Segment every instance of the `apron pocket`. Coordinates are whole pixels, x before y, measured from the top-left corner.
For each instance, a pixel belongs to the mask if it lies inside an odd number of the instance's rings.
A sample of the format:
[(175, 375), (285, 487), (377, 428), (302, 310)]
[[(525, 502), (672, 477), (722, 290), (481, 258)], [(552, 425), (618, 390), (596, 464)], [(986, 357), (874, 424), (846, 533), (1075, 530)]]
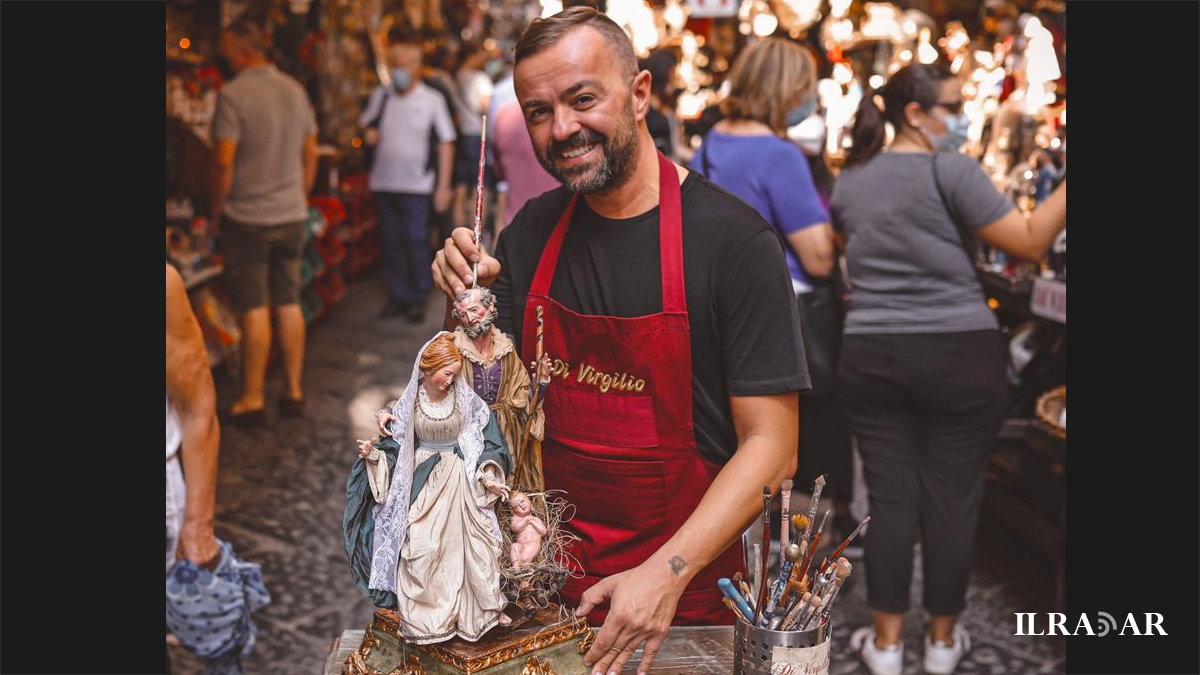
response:
[(653, 448), (659, 445), (653, 400), (649, 395), (596, 393), (551, 386), (547, 391), (545, 408), (547, 435), (572, 439), (604, 446), (626, 448)]
[[(585, 573), (603, 576), (626, 570), (641, 563), (666, 540), (666, 480), (664, 463), (658, 460), (636, 461), (609, 460), (589, 457), (560, 446), (552, 448), (546, 458), (548, 479), (553, 478), (554, 486), (567, 489), (566, 499), (576, 506), (576, 515), (569, 523), (588, 544), (589, 559), (580, 558)], [(572, 486), (603, 485), (608, 489), (587, 494), (571, 493)]]

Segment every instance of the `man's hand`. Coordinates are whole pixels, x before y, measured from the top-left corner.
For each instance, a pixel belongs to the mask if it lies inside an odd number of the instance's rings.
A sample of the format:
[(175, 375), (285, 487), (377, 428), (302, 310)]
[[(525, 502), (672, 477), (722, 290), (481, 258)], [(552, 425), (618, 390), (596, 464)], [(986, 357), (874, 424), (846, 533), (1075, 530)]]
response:
[(472, 265), (478, 261), (479, 285), (490, 286), (500, 272), (500, 263), (473, 242), (473, 229), (461, 227), (453, 230), (450, 238), (446, 240), (443, 249), (438, 252), (431, 267), (433, 281), (442, 292), (448, 295), (451, 300), (464, 292), (472, 283)]
[(374, 449), (373, 442), (369, 440), (357, 439), (358, 446), (359, 444), (358, 456), (365, 459)]
[(435, 188), (433, 196), (433, 208), (436, 213), (443, 213), (449, 209), (453, 195), (452, 187), (440, 185)]
[(176, 555), (176, 559), (186, 559), (211, 571), (219, 561), (220, 549), (215, 538), (212, 521), (202, 522), (185, 520), (181, 531)]
[(645, 641), (645, 650), (638, 669), (639, 675), (647, 672), (667, 635), (678, 601), (690, 579), (688, 575), (673, 576), (666, 563), (656, 558), (652, 558), (638, 567), (604, 578), (583, 593), (576, 615), (581, 616), (591, 612), (598, 605), (607, 602), (610, 607), (607, 617), (591, 648), (585, 656), (585, 664), (591, 668), (593, 674), (620, 673), (633, 652)]
[(365, 144), (369, 146), (376, 146), (379, 141), (379, 130), (375, 127), (369, 127), (364, 130), (363, 136)]

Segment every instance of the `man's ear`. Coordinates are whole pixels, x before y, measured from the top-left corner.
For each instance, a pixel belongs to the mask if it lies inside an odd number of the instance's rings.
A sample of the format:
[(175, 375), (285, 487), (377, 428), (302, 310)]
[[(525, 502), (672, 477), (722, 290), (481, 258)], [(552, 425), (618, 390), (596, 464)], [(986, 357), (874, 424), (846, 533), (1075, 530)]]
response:
[(639, 121), (643, 120), (647, 113), (650, 103), (651, 81), (651, 75), (649, 71), (645, 70), (641, 70), (635, 77), (631, 85), (631, 90), (635, 119)]

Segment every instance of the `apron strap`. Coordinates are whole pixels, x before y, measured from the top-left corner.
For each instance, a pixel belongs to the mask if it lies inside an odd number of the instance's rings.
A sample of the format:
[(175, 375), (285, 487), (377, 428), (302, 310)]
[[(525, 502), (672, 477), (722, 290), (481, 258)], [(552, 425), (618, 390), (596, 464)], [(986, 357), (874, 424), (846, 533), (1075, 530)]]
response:
[[(677, 169), (661, 152), (656, 152), (659, 166), (660, 252), (663, 287), (662, 292), (663, 314), (686, 314), (686, 298), (684, 286), (682, 243), (681, 198)], [(574, 213), (579, 197), (576, 193), (570, 200), (545, 246), (529, 291), (531, 295), (548, 297), (564, 239)]]

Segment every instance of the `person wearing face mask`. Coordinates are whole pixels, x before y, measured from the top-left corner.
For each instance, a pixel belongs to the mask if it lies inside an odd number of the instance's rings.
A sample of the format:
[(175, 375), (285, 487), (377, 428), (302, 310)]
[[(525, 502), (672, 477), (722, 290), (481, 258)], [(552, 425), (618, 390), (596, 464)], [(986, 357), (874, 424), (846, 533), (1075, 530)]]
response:
[[(930, 616), (924, 655), (925, 672), (950, 674), (970, 647), (970, 635), (955, 622), (964, 605), (987, 458), (1003, 423), (1007, 394), (997, 321), (989, 307), (960, 232), (967, 232), (994, 247), (1027, 260), (1039, 260), (1066, 223), (1065, 179), (1044, 203), (1026, 218), (991, 182), (974, 159), (954, 151), (966, 140), (960, 81), (941, 65), (912, 64), (897, 71), (881, 90), (861, 100), (852, 134), (853, 146), (832, 193), (831, 212), (834, 230), (843, 238), (851, 291), (839, 369), (840, 391), (863, 461), (872, 521), (864, 539), (868, 600), (874, 612), (874, 625), (855, 630), (850, 641), (874, 675), (899, 674), (903, 665), (902, 620), (909, 604), (914, 543), (922, 541), (924, 607)], [(893, 127), (894, 138), (885, 151), (885, 121)]]
[[(448, 210), (452, 198), (451, 185), (455, 131), (445, 99), (436, 90), (422, 82), (422, 47), (415, 39), (399, 36), (388, 48), (390, 81), (375, 89), (359, 120), (368, 142), (376, 146), (369, 177), (369, 183), (383, 240), (383, 265), (389, 299), (379, 315), (383, 317), (406, 315), (411, 323), (419, 323), (424, 319), (425, 305), (432, 283), (430, 275), (429, 227), (431, 212)], [(439, 140), (434, 158), (430, 141), (431, 133)]]
[(786, 134), (814, 117), (818, 102), (815, 81), (815, 60), (806, 48), (791, 40), (771, 37), (755, 42), (736, 59), (728, 79), (730, 90), (720, 107), (725, 117), (713, 127), (692, 159), (692, 167), (755, 208), (773, 227), (783, 242), (799, 317), (812, 389), (801, 395), (797, 484), (810, 487), (818, 476), (827, 475), (827, 495), (835, 507), (834, 529), (844, 538), (855, 528), (848, 511), (853, 480), (851, 438), (836, 392), (836, 365), (841, 333), (840, 286), (829, 276), (835, 271), (836, 255), (826, 204), (819, 193), (806, 155)]

